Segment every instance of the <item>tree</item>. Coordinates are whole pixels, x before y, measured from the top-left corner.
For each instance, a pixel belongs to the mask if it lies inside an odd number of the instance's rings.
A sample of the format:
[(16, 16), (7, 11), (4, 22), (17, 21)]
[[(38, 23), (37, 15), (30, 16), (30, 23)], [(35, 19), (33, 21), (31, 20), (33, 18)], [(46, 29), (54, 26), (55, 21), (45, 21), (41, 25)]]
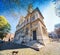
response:
[(4, 36), (10, 31), (11, 27), (10, 25), (4, 16), (0, 16), (0, 37), (2, 40)]

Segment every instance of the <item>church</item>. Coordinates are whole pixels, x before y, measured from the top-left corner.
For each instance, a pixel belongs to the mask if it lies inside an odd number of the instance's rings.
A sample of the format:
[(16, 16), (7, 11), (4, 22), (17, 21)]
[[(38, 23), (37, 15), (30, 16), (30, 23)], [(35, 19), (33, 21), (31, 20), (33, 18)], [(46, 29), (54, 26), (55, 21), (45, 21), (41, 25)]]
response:
[(45, 25), (43, 20), (44, 18), (39, 9), (40, 8), (33, 9), (31, 5), (28, 7), (28, 12), (26, 16), (25, 17), (21, 16), (17, 26), (16, 25), (16, 30), (15, 34), (14, 41), (15, 42), (19, 44), (23, 44), (28, 43), (32, 41), (35, 41), (41, 43), (45, 45), (50, 42), (48, 35), (46, 26)]

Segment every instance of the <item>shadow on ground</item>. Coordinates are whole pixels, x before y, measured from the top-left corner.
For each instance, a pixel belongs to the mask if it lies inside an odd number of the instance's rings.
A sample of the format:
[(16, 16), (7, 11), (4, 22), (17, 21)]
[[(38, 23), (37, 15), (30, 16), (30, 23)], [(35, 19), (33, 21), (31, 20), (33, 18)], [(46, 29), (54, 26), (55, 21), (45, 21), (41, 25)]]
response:
[(4, 50), (15, 49), (27, 48), (30, 48), (27, 46), (18, 44), (10, 42), (7, 42), (0, 44), (0, 51)]

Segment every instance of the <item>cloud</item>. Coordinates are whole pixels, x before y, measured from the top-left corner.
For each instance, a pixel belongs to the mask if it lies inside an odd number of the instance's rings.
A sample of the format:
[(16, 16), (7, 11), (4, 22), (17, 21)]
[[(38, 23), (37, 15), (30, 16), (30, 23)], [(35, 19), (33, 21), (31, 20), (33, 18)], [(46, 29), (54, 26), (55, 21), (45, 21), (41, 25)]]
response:
[(48, 32), (50, 32), (54, 30), (54, 28), (55, 24), (60, 23), (60, 19), (57, 15), (56, 17), (55, 9), (55, 5), (51, 2), (49, 6), (48, 4), (48, 7), (45, 8), (42, 14), (43, 14), (44, 18), (44, 21), (46, 25)]

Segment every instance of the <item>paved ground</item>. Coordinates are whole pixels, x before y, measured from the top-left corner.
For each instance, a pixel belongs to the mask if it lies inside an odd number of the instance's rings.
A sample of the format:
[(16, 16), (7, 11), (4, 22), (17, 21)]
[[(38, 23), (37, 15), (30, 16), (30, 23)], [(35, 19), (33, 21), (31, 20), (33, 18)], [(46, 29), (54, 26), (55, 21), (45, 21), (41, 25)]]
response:
[(0, 55), (2, 54), (5, 55), (12, 55), (13, 50), (14, 51), (18, 51), (17, 55), (60, 55), (60, 43), (56, 42), (53, 42), (49, 44), (40, 49), (40, 51), (37, 51), (33, 49), (29, 48), (22, 48), (16, 49), (4, 50), (0, 51)]

